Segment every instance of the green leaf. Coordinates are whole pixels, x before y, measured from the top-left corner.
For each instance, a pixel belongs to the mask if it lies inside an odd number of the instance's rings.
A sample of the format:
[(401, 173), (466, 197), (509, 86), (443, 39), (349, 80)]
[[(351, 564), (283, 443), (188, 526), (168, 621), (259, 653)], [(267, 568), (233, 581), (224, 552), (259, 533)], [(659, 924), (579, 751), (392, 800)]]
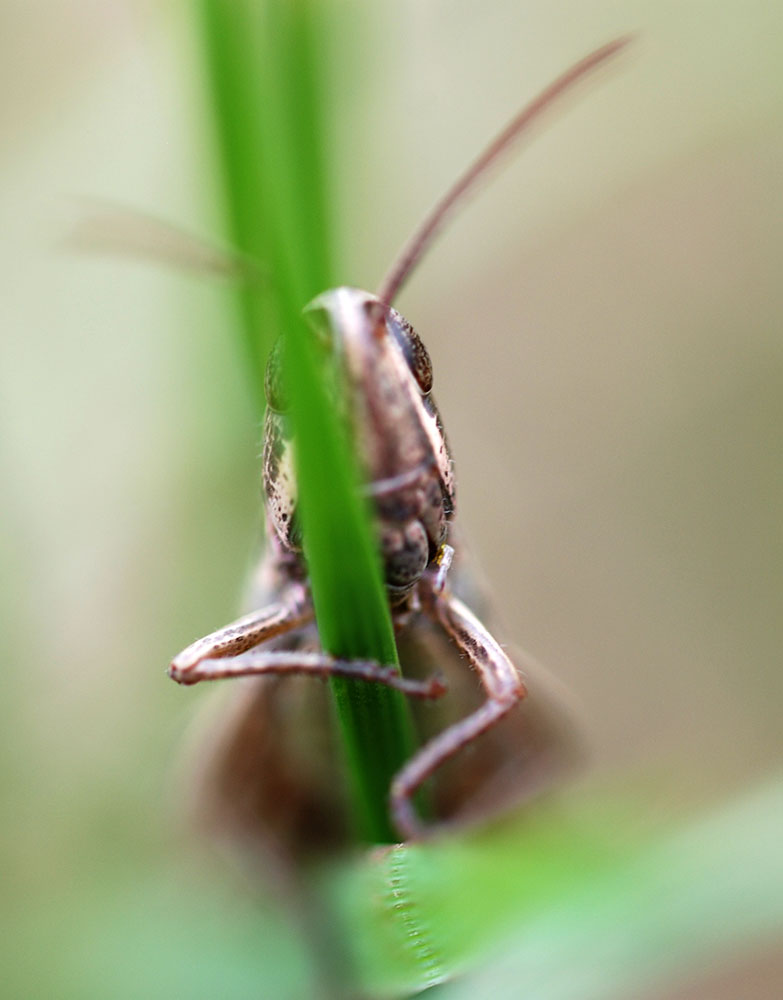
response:
[(639, 843), (638, 815), (621, 821), (617, 804), (596, 801), (567, 815), (538, 813), (481, 833), (414, 846), (402, 845), (355, 862), (329, 877), (326, 890), (351, 949), (360, 994), (373, 997), (405, 995), (462, 976), (438, 994), (451, 1000), (530, 997), (540, 1000), (617, 1000), (743, 956), (783, 937), (783, 853), (779, 846), (783, 823), (783, 782), (756, 791), (711, 815)]
[[(263, 406), (263, 368), (270, 337), (285, 332), (284, 377), (291, 400), (298, 493), (298, 515), (303, 526), (304, 545), (322, 646), (336, 656), (374, 659), (387, 664), (397, 664), (393, 631), (369, 512), (360, 496), (361, 472), (344, 428), (324, 387), (323, 374), (300, 312), (310, 299), (333, 283), (324, 142), (327, 131), (321, 100), (320, 55), (329, 33), (325, 5), (309, 0), (292, 3), (202, 0), (201, 7), (231, 230), (240, 250), (259, 259), (271, 277), (266, 288), (243, 291), (246, 356), (259, 407)], [(358, 831), (367, 842), (394, 841), (388, 814), (387, 797), (391, 777), (411, 753), (414, 746), (409, 708), (398, 692), (365, 683), (337, 680), (332, 683), (347, 759)]]

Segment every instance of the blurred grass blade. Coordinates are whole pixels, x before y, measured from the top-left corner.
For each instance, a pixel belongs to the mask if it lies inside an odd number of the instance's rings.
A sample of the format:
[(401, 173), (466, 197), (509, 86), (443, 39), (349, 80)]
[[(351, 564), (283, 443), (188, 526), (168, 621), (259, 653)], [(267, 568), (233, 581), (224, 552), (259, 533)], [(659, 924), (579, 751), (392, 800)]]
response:
[[(783, 822), (783, 781), (747, 795), (709, 816), (642, 844), (632, 834), (621, 851), (623, 826), (617, 804), (595, 802), (567, 818), (541, 814), (474, 836), (425, 845), (395, 847), (333, 874), (328, 888), (352, 948), (362, 996), (400, 996), (465, 973), (440, 995), (451, 1000), (530, 997), (540, 1000), (618, 1000), (725, 965), (783, 940), (783, 853), (779, 844)], [(637, 815), (629, 825), (638, 831)]]
[[(319, 630), (324, 648), (335, 655), (363, 657), (396, 664), (394, 637), (372, 529), (357, 486), (361, 478), (349, 440), (324, 387), (322, 375), (300, 312), (308, 301), (333, 283), (325, 173), (323, 86), (319, 68), (328, 33), (327, 5), (309, 0), (294, 3), (204, 0), (200, 4), (231, 232), (241, 252), (258, 260), (271, 277), (268, 289), (242, 289), (246, 356), (260, 409), (263, 405), (264, 362), (272, 338), (285, 331), (284, 369), (296, 441), (298, 505)], [(386, 800), (391, 777), (413, 750), (412, 728), (407, 705), (399, 694), (384, 688), (342, 680), (333, 684), (354, 797), (357, 824), (365, 841), (393, 841)]]
[[(268, 193), (265, 177), (264, 125), (258, 110), (263, 113), (265, 84), (259, 50), (262, 27), (259, 4), (249, 2), (225, 3), (218, 0), (201, 0), (198, 6), (201, 23), (208, 82), (223, 182), (224, 208), (232, 241), (241, 252), (271, 271), (274, 255), (268, 229)], [(259, 413), (263, 412), (265, 359), (277, 331), (271, 290), (247, 286), (240, 291), (246, 369)]]

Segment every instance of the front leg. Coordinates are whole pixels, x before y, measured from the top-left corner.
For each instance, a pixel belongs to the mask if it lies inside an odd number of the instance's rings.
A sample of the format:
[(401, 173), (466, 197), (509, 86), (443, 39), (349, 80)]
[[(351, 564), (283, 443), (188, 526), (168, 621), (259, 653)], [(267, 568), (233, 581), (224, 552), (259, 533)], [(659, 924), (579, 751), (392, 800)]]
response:
[(175, 657), (168, 670), (169, 676), (181, 684), (191, 684), (207, 678), (200, 666), (203, 661), (227, 659), (309, 623), (314, 615), (311, 599), (307, 588), (300, 584), (285, 588), (279, 601), (253, 612), (222, 628), (192, 643)]
[(189, 685), (200, 682), (247, 676), (276, 675), (308, 675), (322, 677), (340, 676), (388, 686), (413, 697), (438, 698), (447, 690), (439, 675), (422, 681), (401, 677), (395, 666), (362, 659), (343, 660), (322, 652), (262, 650), (257, 647), (268, 640), (285, 634), (313, 620), (312, 602), (305, 588), (297, 585), (285, 591), (281, 600), (249, 615), (193, 643), (174, 658), (167, 673), (180, 684)]
[(217, 680), (249, 676), (276, 675), (306, 675), (324, 678), (339, 677), (380, 684), (397, 690), (409, 696), (428, 699), (441, 697), (447, 690), (443, 680), (438, 674), (421, 681), (401, 676), (394, 665), (384, 665), (374, 660), (351, 659), (343, 660), (322, 652), (292, 651), (266, 651), (254, 649), (244, 653), (228, 657), (202, 660), (182, 678), (170, 671), (170, 675), (181, 683), (190, 684), (207, 680)]
[(424, 612), (445, 630), (478, 673), (488, 698), (479, 708), (426, 743), (396, 775), (390, 788), (390, 810), (394, 824), (404, 839), (413, 839), (421, 834), (424, 828), (413, 807), (413, 798), (420, 787), (442, 764), (502, 719), (527, 693), (519, 673), (507, 655), (487, 629), (459, 599), (450, 594), (441, 593), (437, 582), (434, 587), (422, 588), (422, 601)]

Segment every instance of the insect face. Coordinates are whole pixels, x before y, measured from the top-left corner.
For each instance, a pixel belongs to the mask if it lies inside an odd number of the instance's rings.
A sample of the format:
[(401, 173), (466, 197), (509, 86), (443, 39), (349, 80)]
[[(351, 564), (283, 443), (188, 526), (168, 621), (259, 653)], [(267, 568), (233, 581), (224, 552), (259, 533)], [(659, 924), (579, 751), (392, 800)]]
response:
[[(387, 585), (398, 598), (409, 591), (436, 555), (446, 537), (447, 525), (455, 507), (451, 458), (431, 390), (432, 370), (428, 352), (414, 330), (395, 310), (382, 306), (374, 296), (352, 288), (339, 288), (322, 294), (305, 309), (317, 339), (329, 348), (333, 376), (341, 384), (338, 398), (344, 399), (350, 412), (344, 414), (353, 432), (365, 472), (368, 493), (374, 502)], [(281, 390), (279, 347), (270, 358), (266, 381), (270, 407), (265, 426), (264, 485), (275, 530), (285, 548), (300, 548), (296, 514), (297, 497), (291, 453), (293, 448), (284, 411), (284, 394)]]

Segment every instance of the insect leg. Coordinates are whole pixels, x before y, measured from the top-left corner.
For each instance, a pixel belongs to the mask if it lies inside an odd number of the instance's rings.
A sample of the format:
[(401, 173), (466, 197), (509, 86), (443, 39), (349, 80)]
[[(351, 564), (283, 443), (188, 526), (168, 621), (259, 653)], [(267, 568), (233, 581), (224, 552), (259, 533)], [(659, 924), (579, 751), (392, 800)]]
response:
[(431, 591), (423, 595), (423, 608), (432, 619), (442, 626), (477, 671), (487, 695), (486, 701), (470, 715), (449, 727), (425, 744), (396, 775), (390, 788), (390, 809), (394, 825), (407, 840), (423, 833), (423, 826), (414, 809), (413, 799), (420, 786), (447, 760), (497, 723), (527, 694), (526, 689), (514, 665), (498, 643), (485, 627), (461, 601), (452, 595)]
[(422, 681), (403, 678), (394, 667), (369, 660), (343, 660), (321, 652), (287, 651), (266, 651), (255, 648), (266, 641), (285, 634), (312, 621), (313, 615), (312, 601), (304, 587), (293, 587), (287, 590), (280, 601), (252, 613), (192, 644), (175, 657), (169, 668), (169, 676), (181, 684), (190, 685), (201, 681), (270, 674), (303, 674), (323, 677), (339, 676), (383, 684), (413, 697), (434, 698), (445, 694), (446, 687), (438, 675)]
[(447, 691), (443, 680), (437, 675), (422, 681), (402, 677), (393, 665), (383, 665), (374, 660), (351, 659), (343, 660), (322, 652), (292, 651), (268, 651), (253, 649), (233, 656), (201, 659), (193, 670), (181, 675), (172, 674), (176, 680), (187, 684), (205, 680), (217, 680), (244, 676), (275, 675), (310, 675), (324, 678), (336, 676), (376, 683), (396, 689), (410, 696), (425, 698), (438, 698)]
[(194, 642), (175, 657), (169, 668), (169, 676), (180, 683), (187, 684), (195, 683), (204, 678), (200, 665), (203, 661), (227, 658), (244, 652), (268, 640), (284, 634), (311, 621), (313, 617), (312, 601), (304, 587), (292, 587), (284, 592), (280, 601), (253, 612), (222, 628)]

